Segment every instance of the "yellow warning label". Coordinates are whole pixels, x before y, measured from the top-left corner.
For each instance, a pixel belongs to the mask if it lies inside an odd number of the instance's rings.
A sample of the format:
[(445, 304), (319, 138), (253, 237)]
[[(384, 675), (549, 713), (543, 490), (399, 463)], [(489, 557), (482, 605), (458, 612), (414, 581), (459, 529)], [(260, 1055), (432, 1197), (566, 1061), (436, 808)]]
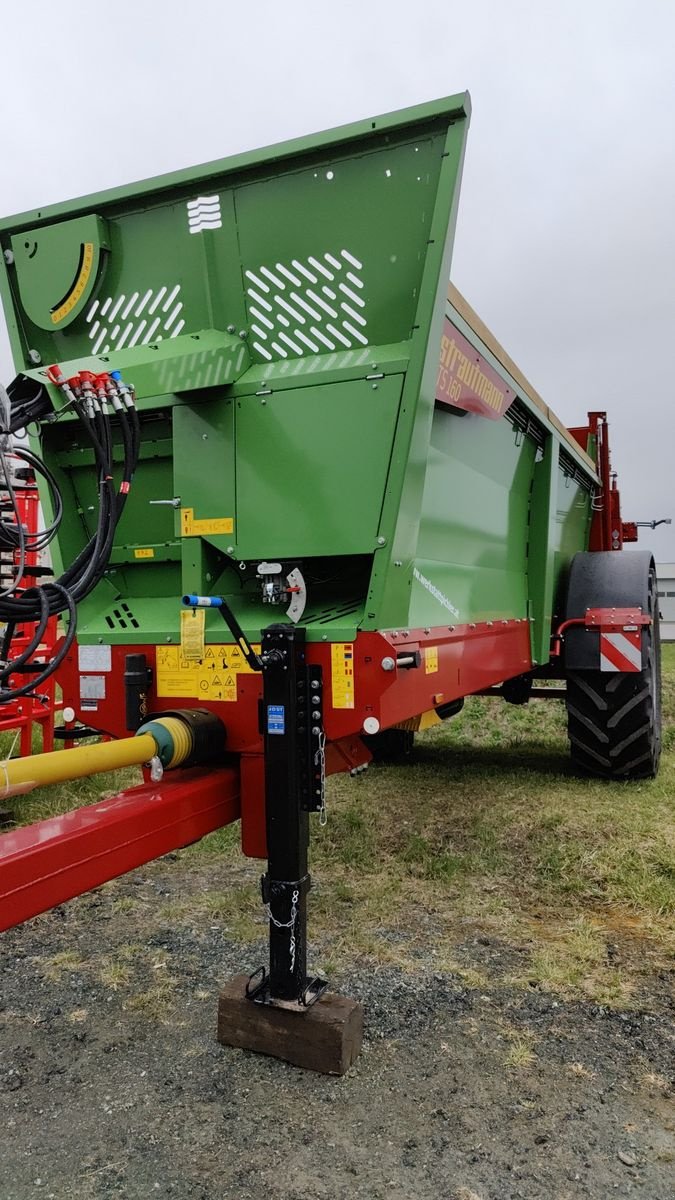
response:
[(234, 529), (234, 518), (195, 519), (193, 508), (181, 508), (181, 532), (183, 537), (222, 534), (232, 534)]
[(354, 688), (354, 644), (333, 643), (331, 649), (332, 683), (332, 699), (334, 708), (350, 709), (354, 708), (355, 693)]
[[(180, 646), (158, 646), (156, 654), (156, 684), (158, 697), (166, 698), (191, 698), (214, 701), (237, 702), (237, 675), (253, 673), (238, 646), (219, 644), (204, 646), (202, 659), (192, 660), (185, 656)], [(256, 645), (253, 650), (260, 654), (260, 646)]]
[(425, 663), (425, 670), (426, 674), (436, 673), (438, 670), (438, 646), (427, 646), (424, 651)]
[(204, 641), (205, 635), (205, 609), (201, 608), (183, 609), (180, 613), (180, 644), (181, 656), (185, 659), (192, 662), (201, 662), (205, 653)]
[(147, 547), (149, 548), (138, 548), (134, 549), (134, 557), (137, 559), (149, 559), (154, 558), (155, 552), (153, 548)]
[(82, 245), (82, 265), (76, 281), (71, 292), (62, 304), (51, 313), (51, 320), (54, 325), (59, 324), (74, 308), (84, 293), (92, 271), (94, 256), (94, 248), (93, 243), (87, 242)]

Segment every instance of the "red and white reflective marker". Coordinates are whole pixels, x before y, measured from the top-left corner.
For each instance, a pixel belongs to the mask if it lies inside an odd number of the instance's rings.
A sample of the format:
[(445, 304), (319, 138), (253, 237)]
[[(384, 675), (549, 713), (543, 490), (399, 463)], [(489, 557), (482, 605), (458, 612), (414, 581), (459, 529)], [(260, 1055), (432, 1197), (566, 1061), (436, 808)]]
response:
[(637, 628), (633, 630), (625, 630), (621, 632), (600, 632), (600, 670), (604, 672), (641, 672), (642, 666), (641, 630)]

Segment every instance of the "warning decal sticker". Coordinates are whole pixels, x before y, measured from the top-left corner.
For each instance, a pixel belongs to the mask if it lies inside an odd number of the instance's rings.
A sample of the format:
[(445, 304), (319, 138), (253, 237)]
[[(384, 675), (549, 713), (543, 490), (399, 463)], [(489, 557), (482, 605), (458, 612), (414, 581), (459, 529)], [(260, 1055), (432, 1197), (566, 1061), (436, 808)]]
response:
[(195, 519), (193, 508), (181, 508), (181, 534), (185, 537), (205, 535), (232, 534), (234, 529), (234, 518)]
[(189, 610), (184, 608), (180, 613), (180, 645), (181, 657), (192, 662), (201, 662), (205, 653), (205, 611), (202, 607)]
[(438, 669), (438, 646), (427, 646), (424, 651), (425, 665), (425, 674), (437, 673)]
[[(203, 659), (191, 660), (184, 655), (179, 646), (158, 646), (156, 658), (156, 683), (158, 696), (166, 698), (191, 698), (214, 701), (237, 702), (237, 675), (253, 673), (238, 646), (218, 644), (205, 646)], [(260, 653), (260, 646), (254, 646), (255, 653)]]
[(354, 646), (350, 643), (334, 643), (331, 648), (332, 682), (332, 699), (334, 708), (353, 709), (355, 705), (354, 676), (353, 662), (354, 658)]

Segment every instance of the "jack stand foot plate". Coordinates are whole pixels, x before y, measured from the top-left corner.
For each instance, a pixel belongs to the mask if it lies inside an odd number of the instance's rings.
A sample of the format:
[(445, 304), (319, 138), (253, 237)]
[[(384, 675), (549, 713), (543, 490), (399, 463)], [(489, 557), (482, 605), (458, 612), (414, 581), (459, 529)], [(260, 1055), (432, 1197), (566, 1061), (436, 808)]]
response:
[(275, 1056), (301, 1068), (334, 1075), (343, 1075), (358, 1057), (362, 1046), (363, 1030), (363, 1007), (358, 1002), (334, 993), (326, 993), (307, 1010), (295, 1012), (286, 1008), (252, 1002), (246, 995), (247, 975), (237, 975), (225, 984), (219, 996), (217, 1040), (222, 1044)]

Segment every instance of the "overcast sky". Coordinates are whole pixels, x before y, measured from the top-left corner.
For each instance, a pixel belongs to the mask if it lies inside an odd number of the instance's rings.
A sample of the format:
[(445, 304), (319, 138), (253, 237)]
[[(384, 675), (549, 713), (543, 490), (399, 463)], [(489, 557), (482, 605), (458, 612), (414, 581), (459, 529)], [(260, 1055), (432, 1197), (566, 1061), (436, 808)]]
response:
[[(675, 516), (673, 337), (675, 330), (675, 3), (671, 0), (333, 0), (261, 0), (249, 5), (216, 0), (116, 0), (111, 6), (76, 0), (26, 0), (3, 7), (0, 214), (5, 215), (468, 89), (473, 102), (452, 272), (454, 281), (549, 404), (567, 424), (582, 423), (588, 408), (607, 408), (625, 520)], [(660, 560), (675, 560), (675, 526), (641, 535)], [(0, 316), (0, 380), (14, 376), (4, 325)]]

